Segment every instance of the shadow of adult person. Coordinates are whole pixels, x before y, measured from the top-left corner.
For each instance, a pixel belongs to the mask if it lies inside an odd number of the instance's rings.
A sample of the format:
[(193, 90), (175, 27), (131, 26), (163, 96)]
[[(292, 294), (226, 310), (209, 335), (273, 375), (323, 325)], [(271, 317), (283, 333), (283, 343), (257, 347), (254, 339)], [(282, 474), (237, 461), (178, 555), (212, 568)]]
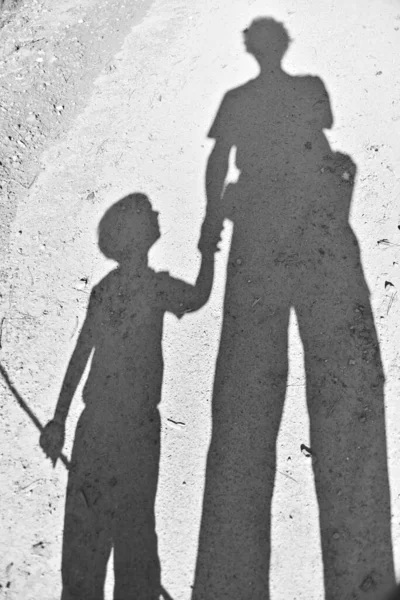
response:
[[(208, 136), (215, 140), (206, 171), (207, 210), (199, 247), (214, 247), (225, 218), (234, 224), (227, 274), (222, 331), (216, 369), (212, 406), (212, 437), (208, 454), (204, 500), (193, 599), (267, 600), (269, 593), (270, 526), (276, 455), (276, 442), (284, 402), (288, 369), (288, 323), (291, 306), (295, 309), (305, 354), (306, 388), (314, 473), (319, 512), (326, 600), (374, 599), (394, 584), (383, 392), (384, 377), (367, 285), (364, 278), (357, 241), (348, 221), (356, 168), (349, 156), (332, 151), (323, 130), (333, 126), (329, 98), (321, 79), (311, 76), (292, 76), (282, 69), (281, 62), (291, 40), (282, 24), (262, 17), (244, 31), (245, 49), (255, 57), (261, 69), (258, 76), (225, 95)], [(237, 183), (225, 186), (230, 156), (236, 152)]]
[(83, 392), (84, 408), (76, 429), (67, 489), (62, 560), (63, 600), (103, 600), (107, 564), (112, 547), (114, 554), (115, 600), (157, 600), (162, 592), (155, 526), (154, 506), (157, 487), (160, 450), (160, 418), (157, 406), (160, 402), (163, 372), (162, 339), (163, 319), (167, 310), (180, 318), (186, 312), (200, 308), (209, 298), (213, 277), (213, 254), (204, 255), (195, 287), (173, 278), (167, 273), (157, 273), (148, 266), (148, 251), (160, 236), (158, 217), (145, 194), (135, 193), (124, 197), (106, 212), (99, 225), (99, 247), (103, 254), (117, 262), (118, 266), (99, 282), (92, 290), (85, 320), (66, 373), (53, 420), (48, 423), (41, 437), (41, 446), (54, 463), (59, 456), (64, 442), (64, 426), (72, 399), (90, 357), (90, 368)]

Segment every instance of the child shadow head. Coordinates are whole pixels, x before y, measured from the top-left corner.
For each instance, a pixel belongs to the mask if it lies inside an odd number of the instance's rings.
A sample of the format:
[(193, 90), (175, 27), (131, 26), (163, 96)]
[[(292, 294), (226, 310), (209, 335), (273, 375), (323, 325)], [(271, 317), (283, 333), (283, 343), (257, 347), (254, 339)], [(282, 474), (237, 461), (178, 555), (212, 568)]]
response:
[(271, 18), (256, 18), (243, 32), (245, 48), (248, 53), (252, 54), (257, 61), (261, 66), (269, 64), (272, 66), (278, 66), (289, 47), (291, 39), (284, 25), (281, 23)]
[(160, 237), (160, 230), (158, 220), (158, 212), (154, 211), (148, 197), (142, 193), (133, 193), (126, 196), (111, 206), (102, 217), (98, 227), (98, 244), (101, 251), (106, 257), (115, 261), (121, 266), (143, 265), (147, 263), (147, 256), (150, 249)]

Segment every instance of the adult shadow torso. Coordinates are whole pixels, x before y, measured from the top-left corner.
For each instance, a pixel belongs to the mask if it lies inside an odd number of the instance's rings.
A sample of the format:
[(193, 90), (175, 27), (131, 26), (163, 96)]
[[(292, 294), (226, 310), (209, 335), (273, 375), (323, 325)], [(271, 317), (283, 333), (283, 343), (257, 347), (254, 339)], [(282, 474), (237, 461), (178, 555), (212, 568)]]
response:
[(222, 331), (214, 384), (212, 415), (212, 437), (208, 455), (202, 520), (193, 598), (267, 599), (269, 595), (270, 519), (276, 459), (276, 440), (281, 419), (287, 380), (287, 333), (290, 309), (295, 308), (305, 353), (306, 389), (314, 472), (319, 511), (326, 600), (374, 597), (394, 583), (390, 528), (390, 506), (387, 468), (383, 389), (383, 372), (367, 287), (362, 270), (359, 247), (348, 221), (356, 168), (349, 156), (332, 151), (323, 130), (333, 125), (328, 95), (319, 77), (289, 75), (263, 55), (260, 76), (225, 95), (209, 135), (222, 150), (214, 152), (214, 173), (226, 169), (226, 154), (236, 148), (236, 165), (240, 172), (237, 183), (228, 185), (220, 198), (208, 196), (207, 221), (217, 227), (227, 217), (234, 225), (228, 266)]

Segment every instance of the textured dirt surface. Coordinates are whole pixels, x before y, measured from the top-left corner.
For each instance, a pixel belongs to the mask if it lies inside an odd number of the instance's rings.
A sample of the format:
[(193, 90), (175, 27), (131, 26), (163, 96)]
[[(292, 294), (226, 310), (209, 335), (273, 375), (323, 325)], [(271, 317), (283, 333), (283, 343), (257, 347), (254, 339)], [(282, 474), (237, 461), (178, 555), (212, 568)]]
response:
[(1, 129), (3, 133), (0, 149), (1, 161), (1, 192), (8, 201), (1, 204), (1, 248), (6, 248), (10, 224), (15, 216), (15, 208), (18, 198), (31, 188), (43, 167), (39, 160), (45, 145), (61, 137), (76, 113), (84, 107), (94, 80), (99, 72), (115, 69), (112, 59), (130, 26), (145, 13), (145, 4), (141, 1), (126, 6), (118, 2), (115, 6), (108, 2), (80, 2), (70, 1), (57, 5), (41, 0), (20, 3), (17, 10), (5, 10), (0, 16), (2, 43), (0, 70), (1, 88)]
[[(1, 272), (1, 426), (0, 595), (10, 600), (57, 599), (61, 594), (61, 555), (68, 470), (59, 459), (54, 469), (40, 447), (36, 418), (44, 425), (54, 414), (62, 382), (83, 325), (93, 313), (110, 326), (99, 347), (111, 343), (108, 359), (85, 367), (67, 419), (64, 454), (69, 462), (73, 445), (78, 464), (72, 483), (78, 491), (76, 512), (96, 520), (120, 502), (119, 531), (136, 529), (129, 516), (142, 514), (140, 523), (152, 523), (139, 496), (156, 497), (156, 522), (162, 585), (175, 600), (191, 599), (195, 580), (199, 597), (213, 598), (221, 582), (210, 564), (212, 532), (220, 543), (221, 531), (205, 521), (195, 577), (205, 483), (225, 500), (227, 517), (235, 516), (234, 497), (245, 466), (255, 469), (250, 497), (252, 511), (272, 480), (261, 469), (273, 470), (274, 447), (264, 448), (267, 463), (252, 467), (252, 457), (262, 456), (247, 440), (263, 440), (261, 412), (253, 420), (250, 400), (265, 393), (267, 386), (246, 396), (246, 387), (254, 384), (253, 370), (275, 361), (272, 413), (279, 421), (282, 397), (287, 392), (281, 423), (267, 421), (268, 445), (278, 429), (275, 486), (272, 500), (270, 598), (324, 599), (322, 548), (326, 540), (340, 579), (348, 566), (337, 561), (353, 544), (348, 526), (319, 533), (318, 516), (330, 503), (344, 511), (376, 501), (376, 514), (355, 547), (388, 522), (373, 481), (368, 490), (352, 485), (326, 483), (327, 497), (317, 499), (312, 471), (322, 480), (328, 465), (348, 478), (357, 474), (357, 464), (382, 476), (382, 417), (370, 420), (367, 409), (378, 411), (384, 393), (391, 505), (391, 530), (396, 574), (400, 572), (400, 505), (399, 310), (400, 88), (397, 59), (400, 48), (400, 10), (397, 2), (290, 2), (205, 2), (195, 5), (183, 0), (125, 3), (93, 1), (55, 3), (37, 0), (1, 14), (0, 98)], [(328, 177), (336, 177), (343, 203), (330, 219), (326, 206), (313, 215), (315, 225), (328, 227), (327, 237), (315, 238), (315, 248), (327, 251), (323, 275), (302, 257), (289, 223), (304, 221), (311, 155), (319, 158), (314, 141), (305, 140), (304, 161), (291, 160), (302, 182), (302, 203), (284, 206), (263, 218), (276, 233), (263, 276), (272, 277), (273, 285), (249, 284), (246, 268), (260, 273), (259, 220), (226, 213), (221, 251), (217, 254), (212, 294), (204, 307), (190, 314), (168, 301), (160, 307), (157, 298), (189, 293), (198, 276), (201, 260), (197, 246), (206, 209), (205, 170), (213, 143), (207, 136), (225, 94), (257, 76), (258, 66), (244, 48), (242, 30), (260, 15), (283, 21), (293, 39), (282, 66), (292, 76), (318, 76), (329, 96), (333, 122), (322, 125), (331, 151), (350, 156), (352, 163), (318, 165)], [(147, 194), (159, 216), (160, 238), (148, 224), (134, 233), (135, 249), (149, 247), (150, 268), (130, 265), (148, 286), (136, 288), (125, 274), (107, 276), (115, 267), (114, 256), (98, 246), (97, 228), (104, 215), (117, 201), (136, 191)], [(153, 416), (122, 403), (117, 411), (107, 413), (102, 377), (121, 372), (121, 359), (137, 366), (134, 384), (127, 381), (112, 396), (122, 398), (130, 385), (138, 385), (136, 397), (162, 400)], [(336, 421), (329, 440), (318, 439), (320, 421), (306, 396), (304, 362), (315, 356), (310, 369), (330, 384), (322, 405)], [(237, 433), (236, 441), (246, 441), (227, 452), (217, 414), (211, 410), (216, 360), (216, 380), (236, 383), (229, 397), (239, 397), (225, 420)], [(380, 590), (382, 553), (370, 553), (364, 575), (358, 574), (356, 589), (330, 598), (372, 599)], [(230, 364), (232, 329), (224, 330), (221, 344), (222, 317), (229, 313), (250, 329), (252, 340)], [(229, 579), (219, 597), (267, 598), (266, 584), (255, 569), (245, 593)], [(237, 534), (244, 548), (235, 573), (241, 583), (257, 562), (248, 560), (254, 539), (246, 540), (254, 525)], [(274, 341), (256, 338), (272, 307), (287, 306)], [(335, 318), (348, 325), (355, 345), (339, 350)], [(135, 359), (122, 341), (135, 317), (147, 328), (135, 333)], [(350, 199), (350, 223), (360, 246), (342, 258)], [(345, 397), (359, 402), (351, 417), (332, 406)], [(82, 397), (101, 406), (86, 426)], [(276, 183), (286, 171), (276, 157), (267, 174)], [(350, 439), (359, 459), (346, 466), (346, 441)], [(105, 598), (112, 598), (114, 571), (109, 560)], [(346, 308), (342, 298), (353, 298), (357, 285), (364, 301)], [(229, 161), (228, 181), (237, 181), (241, 167)], [(145, 343), (152, 336), (162, 355), (148, 355)], [(305, 321), (317, 288), (319, 313)], [(93, 288), (102, 301), (100, 307), (87, 309)], [(252, 232), (249, 245), (239, 245), (241, 227)], [(213, 586), (206, 596), (204, 580), (204, 563)], [(100, 554), (106, 564), (111, 544), (107, 538)], [(288, 353), (288, 386), (280, 370)], [(96, 489), (112, 503), (96, 505)], [(237, 294), (232, 276), (246, 277)], [(120, 503), (125, 497), (136, 498), (136, 509)], [(234, 461), (226, 471), (215, 455)], [(209, 493), (208, 512), (219, 504)], [(230, 305), (223, 305), (226, 280)], [(213, 438), (210, 456), (206, 481), (207, 451)], [(307, 452), (316, 438), (318, 453)], [(232, 544), (226, 546), (226, 556), (234, 556)], [(79, 422), (90, 434), (80, 435)], [(256, 532), (267, 525), (256, 521)], [(85, 478), (85, 468), (97, 479)], [(296, 280), (295, 293), (287, 285)]]

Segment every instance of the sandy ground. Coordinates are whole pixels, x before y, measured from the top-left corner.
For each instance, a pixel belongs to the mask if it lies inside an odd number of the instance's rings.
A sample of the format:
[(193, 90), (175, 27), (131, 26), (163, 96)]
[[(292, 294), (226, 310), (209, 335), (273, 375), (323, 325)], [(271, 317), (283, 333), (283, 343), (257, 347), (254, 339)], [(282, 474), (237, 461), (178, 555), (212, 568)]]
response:
[[(64, 375), (86, 313), (91, 289), (115, 266), (99, 252), (96, 229), (107, 208), (131, 192), (147, 193), (159, 215), (161, 236), (150, 251), (150, 267), (194, 285), (201, 264), (197, 245), (206, 205), (204, 189), (205, 166), (213, 143), (206, 136), (224, 94), (257, 74), (256, 62), (244, 50), (241, 31), (256, 17), (269, 16), (284, 22), (293, 41), (282, 65), (288, 73), (320, 76), (330, 97), (335, 124), (327, 133), (332, 148), (350, 155), (358, 168), (349, 220), (361, 246), (362, 263), (371, 298), (385, 374), (386, 425), (392, 510), (392, 535), (396, 572), (400, 575), (400, 433), (398, 333), (399, 311), (400, 182), (399, 178), (400, 88), (397, 63), (400, 50), (400, 6), (394, 1), (347, 2), (339, 0), (321, 4), (315, 0), (269, 2), (158, 0), (149, 5), (109, 6), (107, 2), (65, 2), (61, 9), (38, 0), (4, 23), (0, 86), (2, 115), (7, 139), (2, 139), (2, 203), (1, 362), (13, 385), (43, 425), (52, 417)], [(193, 586), (211, 422), (211, 396), (222, 321), (223, 299), (233, 224), (226, 222), (210, 299), (202, 309), (181, 319), (166, 313), (162, 335), (164, 367), (161, 405), (161, 457), (156, 502), (156, 519), (163, 586), (175, 600), (189, 600)], [(12, 600), (53, 600), (61, 596), (60, 564), (67, 472), (60, 460), (54, 469), (39, 446), (39, 432), (2, 378), (0, 596)], [(270, 585), (272, 599), (321, 600), (324, 596), (318, 509), (312, 473), (312, 458), (300, 450), (301, 444), (310, 445), (303, 358), (296, 317), (292, 311), (289, 336), (289, 374), (284, 412), (277, 444), (277, 467), (272, 510), (272, 547)], [(64, 452), (69, 457), (82, 404), (83, 376), (68, 419)], [(105, 598), (112, 598), (113, 571), (109, 561)], [(360, 589), (360, 599), (372, 592)]]

